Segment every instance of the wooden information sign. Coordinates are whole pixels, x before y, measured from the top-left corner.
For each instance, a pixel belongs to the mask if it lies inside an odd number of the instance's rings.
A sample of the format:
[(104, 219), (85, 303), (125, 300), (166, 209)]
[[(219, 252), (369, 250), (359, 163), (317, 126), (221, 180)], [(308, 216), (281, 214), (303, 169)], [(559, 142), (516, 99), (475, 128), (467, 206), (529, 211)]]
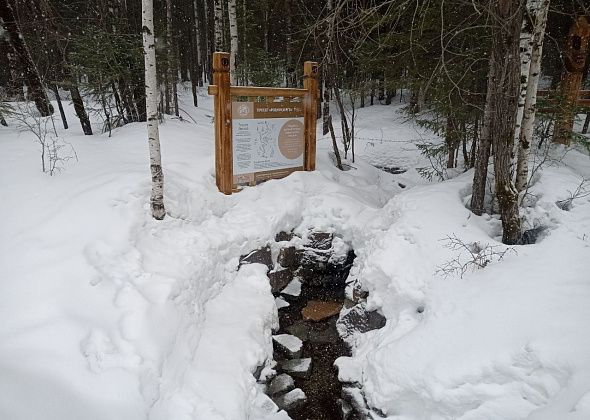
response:
[(316, 128), (318, 89), (318, 65), (314, 62), (304, 62), (304, 89), (231, 86), (229, 80), (229, 53), (217, 52), (213, 54), (213, 85), (209, 86), (209, 94), (214, 96), (215, 120), (215, 162), (217, 186), (222, 193), (229, 194), (240, 189), (240, 185), (252, 185), (265, 180), (282, 178), (297, 170), (315, 171), (316, 145)]

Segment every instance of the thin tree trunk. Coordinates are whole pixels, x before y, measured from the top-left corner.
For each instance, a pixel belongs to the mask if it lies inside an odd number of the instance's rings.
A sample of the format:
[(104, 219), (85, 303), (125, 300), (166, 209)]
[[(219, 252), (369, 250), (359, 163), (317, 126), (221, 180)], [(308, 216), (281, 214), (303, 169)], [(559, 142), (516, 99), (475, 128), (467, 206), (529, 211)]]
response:
[(582, 130), (582, 134), (586, 134), (588, 133), (588, 129), (590, 125), (590, 111), (586, 116), (584, 124)]
[(32, 98), (42, 117), (52, 115), (54, 111), (43, 85), (41, 78), (31, 56), (30, 52), (26, 44), (23, 36), (17, 23), (15, 15), (12, 7), (7, 0), (0, 0), (0, 25), (4, 30), (9, 44), (12, 48), (18, 60), (23, 71), (29, 94)]
[(532, 38), (533, 46), (532, 44), (531, 60), (528, 78), (528, 84), (526, 94), (522, 124), (520, 128), (518, 154), (516, 176), (516, 188), (519, 193), (525, 190), (528, 180), (528, 163), (532, 141), (536, 111), (537, 90), (541, 67), (543, 42), (550, 0), (541, 0), (538, 5), (538, 9), (533, 11), (534, 26)]
[[(166, 88), (169, 93), (169, 98), (172, 102), (174, 114), (179, 117), (177, 89), (178, 77), (177, 59), (175, 48), (173, 22), (173, 11), (172, 0), (166, 0), (166, 6), (167, 12), (166, 16), (167, 26), (167, 37), (168, 67)], [(167, 112), (170, 112), (169, 106), (169, 102), (167, 99)]]
[(164, 179), (161, 161), (158, 121), (157, 98), (156, 58), (155, 49), (154, 28), (153, 17), (153, 0), (142, 0), (142, 21), (143, 43), (145, 66), (145, 83), (148, 139), (150, 159), (150, 166), (152, 182), (152, 188), (150, 200), (152, 215), (156, 220), (162, 220), (165, 216), (166, 212), (163, 201)]
[(524, 113), (526, 97), (529, 84), (528, 81), (530, 71), (532, 52), (534, 40), (534, 24), (533, 20), (535, 11), (539, 0), (526, 0), (526, 4), (527, 12), (523, 14), (520, 36), (520, 81), (516, 121), (515, 140), (518, 141), (520, 134), (522, 121)]
[(228, 0), (228, 16), (229, 20), (230, 42), (230, 74), (231, 84), (234, 85), (237, 83), (236, 61), (238, 54), (238, 34), (237, 17), (237, 13), (236, 0)]
[(327, 124), (328, 124), (330, 135), (331, 135), (333, 148), (336, 159), (337, 168), (341, 170), (343, 170), (342, 162), (337, 144), (336, 137), (335, 135), (331, 116), (330, 117), (329, 115)]
[(93, 135), (92, 129), (88, 115), (86, 112), (83, 101), (81, 96), (77, 85), (72, 82), (72, 84), (70, 87), (70, 93), (76, 114), (80, 121), (83, 131), (85, 135)]
[(486, 100), (482, 124), (482, 129), (477, 148), (477, 154), (474, 161), (474, 177), (472, 189), (472, 194), (470, 207), (472, 212), (480, 217), (483, 213), (485, 200), (485, 195), (487, 180), (488, 167), (491, 149), (491, 144), (489, 124), (491, 111), (490, 107), (492, 90), (496, 71), (497, 63), (491, 61), (488, 77)]
[[(191, 75), (191, 81), (193, 84), (198, 83), (199, 86), (202, 86), (202, 74), (203, 70), (202, 59), (202, 53), (201, 36), (199, 16), (199, 5), (198, 0), (193, 0), (193, 16), (194, 22), (193, 29), (195, 45), (196, 57), (195, 69), (197, 80), (193, 80)], [(198, 101), (195, 95), (194, 100), (195, 107), (199, 105), (197, 105)]]
[(496, 66), (495, 76), (493, 80), (489, 106), (491, 111), (489, 115), (490, 119), (489, 125), (494, 145), (494, 164), (496, 197), (498, 201), (503, 229), (502, 242), (509, 245), (517, 243), (521, 236), (521, 228), (518, 203), (518, 193), (512, 180), (511, 169), (519, 88), (519, 36), (522, 12), (518, 2), (511, 0), (499, 0), (494, 8), (498, 19), (499, 26), (494, 28), (492, 39), (492, 51), (490, 59)]
[(64, 128), (64, 129), (68, 130), (68, 124), (63, 107), (60, 96), (59, 95), (59, 91), (57, 85), (53, 84), (53, 90), (57, 103), (60, 114)]
[(219, 52), (223, 50), (223, 16), (222, 5), (221, 0), (214, 0), (214, 47), (215, 51)]

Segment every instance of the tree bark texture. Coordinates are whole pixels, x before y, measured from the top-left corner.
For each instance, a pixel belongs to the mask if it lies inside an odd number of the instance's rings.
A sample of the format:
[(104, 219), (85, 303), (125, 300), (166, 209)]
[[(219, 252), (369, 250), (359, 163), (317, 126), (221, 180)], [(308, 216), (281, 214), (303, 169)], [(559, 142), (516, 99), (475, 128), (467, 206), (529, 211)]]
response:
[(520, 71), (519, 64), (519, 36), (521, 24), (522, 9), (517, 1), (509, 0), (499, 0), (495, 9), (495, 16), (497, 20), (492, 39), (491, 61), (496, 67), (493, 78), (489, 100), (489, 131), (494, 147), (494, 164), (496, 195), (499, 206), (503, 229), (502, 242), (506, 244), (516, 244), (521, 236), (521, 228), (518, 204), (518, 193), (512, 180), (511, 167), (518, 100)]
[(88, 115), (86, 112), (83, 101), (78, 88), (77, 84), (72, 84), (70, 87), (70, 93), (76, 114), (80, 121), (83, 131), (85, 135), (93, 135), (92, 129)]
[(238, 55), (238, 36), (237, 15), (237, 11), (236, 0), (228, 0), (228, 17), (229, 21), (230, 41), (230, 77), (232, 86), (237, 84), (236, 60)]
[(166, 88), (172, 101), (174, 115), (179, 116), (177, 91), (178, 77), (178, 65), (175, 47), (176, 43), (172, 41), (174, 37), (173, 18), (173, 9), (172, 0), (166, 0), (166, 7), (167, 15), (166, 13), (167, 31), (167, 57), (168, 61), (167, 76), (168, 82)]
[(214, 0), (214, 50), (220, 53), (223, 49), (223, 13), (221, 0)]
[(142, 27), (145, 68), (145, 84), (148, 140), (150, 159), (150, 166), (152, 182), (152, 188), (150, 200), (152, 215), (155, 219), (160, 220), (164, 218), (166, 213), (163, 200), (164, 182), (163, 172), (161, 162), (161, 157), (159, 135), (157, 101), (156, 55), (155, 50), (154, 28), (153, 15), (153, 0), (142, 0)]
[(0, 0), (0, 24), (6, 33), (9, 44), (12, 48), (23, 72), (26, 84), (28, 88), (28, 93), (33, 100), (41, 116), (48, 116), (52, 115), (54, 111), (43, 85), (41, 78), (33, 61), (32, 57), (19, 27), (12, 7), (7, 0)]
[(537, 91), (541, 68), (541, 63), (544, 37), (550, 0), (541, 0), (537, 2), (538, 9), (532, 11), (533, 27), (531, 57), (529, 69), (528, 82), (523, 110), (524, 110), (519, 135), (519, 141), (516, 176), (516, 188), (519, 193), (525, 190), (528, 180), (528, 164), (534, 129), (534, 123), (536, 112)]

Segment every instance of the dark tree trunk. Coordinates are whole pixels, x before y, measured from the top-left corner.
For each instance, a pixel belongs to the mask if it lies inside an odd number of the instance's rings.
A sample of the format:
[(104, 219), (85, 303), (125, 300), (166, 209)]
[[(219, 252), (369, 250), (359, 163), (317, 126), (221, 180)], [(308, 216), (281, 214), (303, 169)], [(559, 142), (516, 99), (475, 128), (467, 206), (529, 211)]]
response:
[(496, 64), (496, 71), (492, 80), (490, 100), (489, 128), (494, 146), (494, 164), (496, 195), (499, 205), (503, 228), (502, 242), (506, 244), (516, 244), (521, 236), (521, 229), (518, 204), (518, 193), (511, 176), (511, 164), (515, 137), (516, 117), (516, 111), (518, 103), (520, 66), (519, 59), (519, 41), (522, 11), (522, 6), (518, 1), (508, 0), (499, 0), (495, 9), (498, 21), (501, 25), (495, 28), (492, 40), (491, 62)]
[(331, 116), (329, 116), (327, 122), (332, 141), (333, 148), (336, 160), (336, 165), (338, 169), (343, 170), (343, 168), (339, 151), (337, 144), (336, 137), (335, 135)]
[(83, 131), (85, 135), (91, 135), (93, 134), (89, 118), (86, 112), (83, 101), (78, 88), (77, 84), (73, 84), (70, 88), (70, 92), (75, 111), (80, 121)]
[(59, 91), (57, 85), (53, 85), (53, 90), (57, 103), (60, 114), (64, 128), (64, 129), (68, 129), (69, 128), (61, 100), (60, 96), (59, 95)]
[(0, 0), (0, 24), (6, 32), (8, 41), (14, 52), (19, 62), (25, 78), (29, 93), (41, 115), (46, 116), (52, 115), (54, 111), (43, 85), (40, 77), (16, 20), (12, 7), (7, 0)]
[(582, 134), (587, 134), (589, 126), (590, 126), (590, 111), (586, 116), (584, 124), (582, 130)]
[(452, 117), (448, 115), (446, 127), (445, 139), (448, 151), (447, 168), (456, 168), (456, 161), (455, 156), (459, 146), (460, 142), (460, 134), (458, 129), (456, 120)]

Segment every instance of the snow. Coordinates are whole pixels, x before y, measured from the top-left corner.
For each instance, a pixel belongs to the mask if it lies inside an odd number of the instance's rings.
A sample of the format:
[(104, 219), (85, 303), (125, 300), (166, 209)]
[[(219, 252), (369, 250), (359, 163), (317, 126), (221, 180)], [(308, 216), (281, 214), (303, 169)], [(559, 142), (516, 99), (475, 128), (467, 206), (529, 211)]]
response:
[(282, 294), (291, 296), (295, 297), (300, 296), (302, 284), (300, 279), (296, 277), (281, 291)]
[[(167, 218), (156, 222), (149, 215), (150, 180), (145, 126), (132, 123), (108, 135), (83, 136), (70, 105), (66, 108), (71, 128), (58, 133), (74, 147), (78, 156), (53, 178), (40, 172), (39, 154), (31, 134), (0, 126), (0, 175), (2, 191), (0, 261), (0, 418), (13, 420), (138, 419), (287, 419), (256, 382), (252, 373), (272, 357), (272, 329), (277, 327), (277, 303), (270, 292), (265, 265), (250, 264), (237, 271), (239, 257), (272, 242), (277, 232), (293, 230), (304, 237), (310, 229), (337, 233), (342, 252), (352, 246), (357, 256), (351, 273), (369, 292), (368, 309), (378, 309), (388, 318), (385, 328), (350, 337), (354, 357), (338, 360), (340, 377), (362, 384), (370, 406), (382, 411), (388, 419), (590, 419), (590, 335), (586, 324), (590, 316), (590, 197), (575, 199), (569, 212), (555, 206), (590, 175), (590, 158), (576, 150), (538, 172), (525, 213), (528, 228), (540, 225), (548, 227), (537, 244), (519, 247), (482, 269), (444, 277), (438, 269), (453, 258), (465, 258), (441, 240), (453, 234), (467, 243), (477, 242), (505, 249), (500, 243), (501, 225), (496, 217), (472, 215), (462, 204), (468, 200), (472, 172), (433, 185), (420, 178), (415, 168), (428, 165), (414, 145), (415, 140), (438, 141), (398, 113), (399, 106), (374, 106), (359, 110), (357, 160), (346, 173), (334, 169), (330, 156), (331, 139), (319, 135), (317, 172), (298, 173), (226, 196), (216, 190), (214, 176), (212, 102), (201, 90), (198, 109), (191, 108), (189, 95), (183, 94), (181, 108), (188, 111), (195, 123), (169, 118), (161, 128)], [(371, 165), (407, 168), (405, 174), (391, 175)]]

